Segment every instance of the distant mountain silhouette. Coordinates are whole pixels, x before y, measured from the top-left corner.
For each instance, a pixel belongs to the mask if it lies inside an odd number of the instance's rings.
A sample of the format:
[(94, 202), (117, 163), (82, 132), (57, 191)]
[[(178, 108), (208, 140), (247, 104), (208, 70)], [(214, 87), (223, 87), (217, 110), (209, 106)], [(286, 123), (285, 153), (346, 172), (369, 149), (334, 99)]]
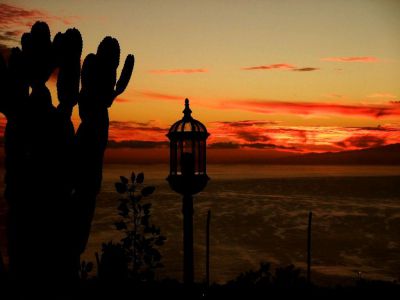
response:
[[(229, 151), (231, 149), (208, 149), (207, 158), (208, 163), (227, 164), (271, 164), (276, 165), (280, 164), (295, 165), (394, 165), (400, 165), (400, 143), (383, 146), (365, 149), (335, 152), (314, 153), (300, 154), (291, 152), (272, 150), (267, 149), (262, 151), (256, 150), (251, 150), (241, 151), (237, 149)], [(169, 158), (167, 148), (155, 148), (150, 151), (147, 149), (122, 148), (116, 149), (108, 149), (105, 158), (105, 163), (111, 164), (115, 163), (122, 164), (130, 164), (134, 163), (145, 164), (154, 164), (167, 163)]]
[(321, 165), (325, 164), (332, 165), (337, 165), (341, 164), (348, 165), (400, 165), (400, 143), (365, 149), (337, 152), (311, 153), (275, 159), (272, 163), (277, 164), (293, 164), (316, 165)]

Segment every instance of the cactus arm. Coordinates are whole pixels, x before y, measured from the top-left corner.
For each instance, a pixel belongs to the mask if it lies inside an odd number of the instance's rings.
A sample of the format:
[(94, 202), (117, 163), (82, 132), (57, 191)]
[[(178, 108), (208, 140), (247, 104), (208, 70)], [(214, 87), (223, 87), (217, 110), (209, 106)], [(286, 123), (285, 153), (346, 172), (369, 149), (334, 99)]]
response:
[(52, 52), (52, 45), (50, 37), (50, 30), (47, 24), (39, 21), (35, 23), (32, 27), (26, 47), (23, 46), (23, 51), (27, 53), (27, 63), (29, 74), (30, 86), (34, 89), (38, 86), (45, 85), (46, 81), (48, 80), (54, 69), (54, 62)]
[(82, 38), (80, 32), (74, 28), (73, 29), (69, 29), (63, 34), (57, 34), (54, 40), (53, 44), (56, 54), (56, 59), (59, 70), (57, 81), (57, 91), (59, 102), (58, 110), (64, 112), (68, 119), (71, 115), (73, 107), (77, 104), (79, 93), (80, 69), (80, 62), (82, 50)]
[(127, 86), (130, 80), (133, 70), (135, 61), (134, 57), (135, 56), (131, 54), (126, 57), (124, 65), (119, 79), (117, 82), (115, 92), (115, 97), (123, 93)]

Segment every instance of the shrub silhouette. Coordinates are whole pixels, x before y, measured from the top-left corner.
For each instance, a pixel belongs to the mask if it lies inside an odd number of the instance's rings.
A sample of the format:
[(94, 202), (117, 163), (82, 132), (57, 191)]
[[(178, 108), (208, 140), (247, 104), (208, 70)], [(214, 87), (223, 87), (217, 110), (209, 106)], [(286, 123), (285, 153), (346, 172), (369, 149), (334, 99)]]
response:
[(307, 286), (306, 282), (306, 278), (302, 277), (301, 274), (301, 269), (297, 268), (293, 265), (292, 264), (284, 267), (280, 267), (275, 270), (274, 283), (276, 287), (281, 288), (287, 289), (300, 288), (304, 288)]
[(278, 288), (287, 289), (302, 288), (306, 287), (306, 279), (301, 276), (301, 270), (292, 265), (281, 267), (276, 268), (274, 273), (271, 272), (271, 264), (263, 262), (260, 265), (259, 269), (255, 271), (251, 270), (240, 274), (236, 279), (232, 280), (227, 283), (227, 287), (235, 288), (248, 289), (253, 289)]
[[(6, 183), (5, 196), (9, 206), (9, 268), (11, 277), (23, 282), (50, 280), (56, 277), (58, 281), (67, 283), (77, 279), (80, 268), (79, 257), (86, 245), (95, 208), (96, 197), (101, 187), (103, 156), (107, 144), (109, 123), (108, 110), (116, 97), (124, 91), (130, 79), (134, 64), (133, 54), (127, 56), (120, 78), (117, 82), (116, 70), (119, 64), (120, 48), (117, 40), (107, 36), (100, 44), (96, 53), (89, 54), (85, 59), (81, 70), (80, 63), (83, 43), (80, 32), (75, 28), (69, 29), (64, 33), (58, 33), (52, 42), (48, 25), (43, 22), (36, 22), (29, 33), (24, 33), (21, 39), (21, 48), (13, 48), (7, 62), (0, 55), (0, 110), (7, 118), (5, 133), (5, 151)], [(57, 68), (57, 93), (59, 104), (54, 108), (46, 83)], [(81, 122), (76, 134), (71, 119), (71, 112), (78, 103)], [(50, 279), (48, 273), (49, 268), (54, 272)]]
[(111, 242), (107, 244), (103, 244), (102, 252), (103, 252), (99, 268), (99, 276), (106, 279), (114, 277), (123, 278), (130, 278), (138, 282), (148, 282), (154, 280), (155, 270), (163, 267), (161, 260), (161, 255), (158, 248), (164, 244), (166, 238), (161, 235), (160, 229), (151, 223), (151, 208), (152, 204), (148, 202), (143, 201), (154, 192), (155, 186), (143, 186), (144, 174), (140, 172), (137, 176), (132, 172), (130, 180), (124, 176), (120, 176), (120, 182), (115, 183), (116, 191), (123, 197), (119, 199), (118, 214), (123, 218), (115, 223), (116, 229), (123, 232), (125, 236), (122, 238), (121, 243), (115, 244)]

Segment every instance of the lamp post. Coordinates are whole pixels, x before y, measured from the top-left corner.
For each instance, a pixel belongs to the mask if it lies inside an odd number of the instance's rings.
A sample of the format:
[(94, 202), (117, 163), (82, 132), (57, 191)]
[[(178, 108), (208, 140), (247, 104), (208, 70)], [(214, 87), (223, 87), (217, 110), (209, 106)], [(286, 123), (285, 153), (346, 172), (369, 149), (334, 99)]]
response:
[(204, 189), (209, 179), (206, 173), (206, 141), (209, 135), (205, 126), (200, 122), (194, 119), (191, 115), (192, 112), (189, 106), (189, 100), (185, 98), (185, 108), (183, 111), (184, 117), (172, 125), (167, 135), (170, 141), (170, 171), (167, 180), (172, 189), (183, 196), (182, 210), (183, 216), (183, 231), (184, 257), (183, 261), (184, 269), (183, 280), (185, 285), (191, 285), (194, 281), (193, 237), (193, 195), (198, 193)]

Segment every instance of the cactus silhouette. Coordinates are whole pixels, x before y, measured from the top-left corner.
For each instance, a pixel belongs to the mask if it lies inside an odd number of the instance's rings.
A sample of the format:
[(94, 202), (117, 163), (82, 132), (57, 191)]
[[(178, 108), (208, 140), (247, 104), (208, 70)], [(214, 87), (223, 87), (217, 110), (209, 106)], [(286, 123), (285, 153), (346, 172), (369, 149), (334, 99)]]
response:
[(77, 203), (82, 206), (76, 211), (84, 214), (77, 217), (81, 228), (85, 228), (82, 232), (79, 243), (80, 247), (79, 251), (83, 251), (88, 239), (90, 228), (90, 224), (93, 217), (96, 196), (100, 188), (102, 171), (102, 164), (104, 151), (107, 145), (109, 121), (107, 108), (111, 106), (114, 99), (124, 91), (130, 79), (133, 69), (134, 63), (134, 59), (133, 55), (128, 55), (125, 61), (121, 76), (117, 84), (116, 81), (116, 71), (119, 64), (120, 50), (118, 42), (115, 38), (107, 37), (100, 43), (96, 54), (89, 54), (85, 59), (82, 68), (82, 87), (79, 97), (79, 112), (82, 122), (76, 134), (76, 146), (80, 151), (76, 153), (77, 167), (77, 181), (75, 187), (76, 191)]
[[(5, 133), (6, 175), (5, 182), (6, 186), (5, 195), (9, 208), (9, 267), (11, 278), (27, 283), (34, 280), (36, 288), (45, 277), (48, 285), (50, 280), (54, 284), (68, 284), (77, 279), (79, 270), (79, 256), (85, 249), (95, 208), (96, 198), (101, 186), (103, 157), (107, 143), (109, 122), (108, 109), (112, 104), (114, 99), (124, 91), (128, 84), (133, 70), (134, 56), (128, 54), (118, 82), (116, 72), (119, 64), (120, 52), (118, 41), (111, 37), (104, 38), (97, 50), (96, 54), (89, 54), (85, 59), (81, 68), (81, 56), (83, 43), (80, 32), (75, 28), (69, 29), (64, 33), (58, 33), (52, 42), (48, 25), (43, 22), (36, 22), (29, 33), (24, 33), (21, 39), (21, 49), (13, 48), (7, 62), (0, 54), (0, 110), (7, 118)], [(57, 96), (59, 102), (57, 108), (53, 106), (50, 92), (46, 85), (51, 75), (57, 69)], [(71, 120), (72, 109), (78, 103), (81, 122), (76, 133)]]

